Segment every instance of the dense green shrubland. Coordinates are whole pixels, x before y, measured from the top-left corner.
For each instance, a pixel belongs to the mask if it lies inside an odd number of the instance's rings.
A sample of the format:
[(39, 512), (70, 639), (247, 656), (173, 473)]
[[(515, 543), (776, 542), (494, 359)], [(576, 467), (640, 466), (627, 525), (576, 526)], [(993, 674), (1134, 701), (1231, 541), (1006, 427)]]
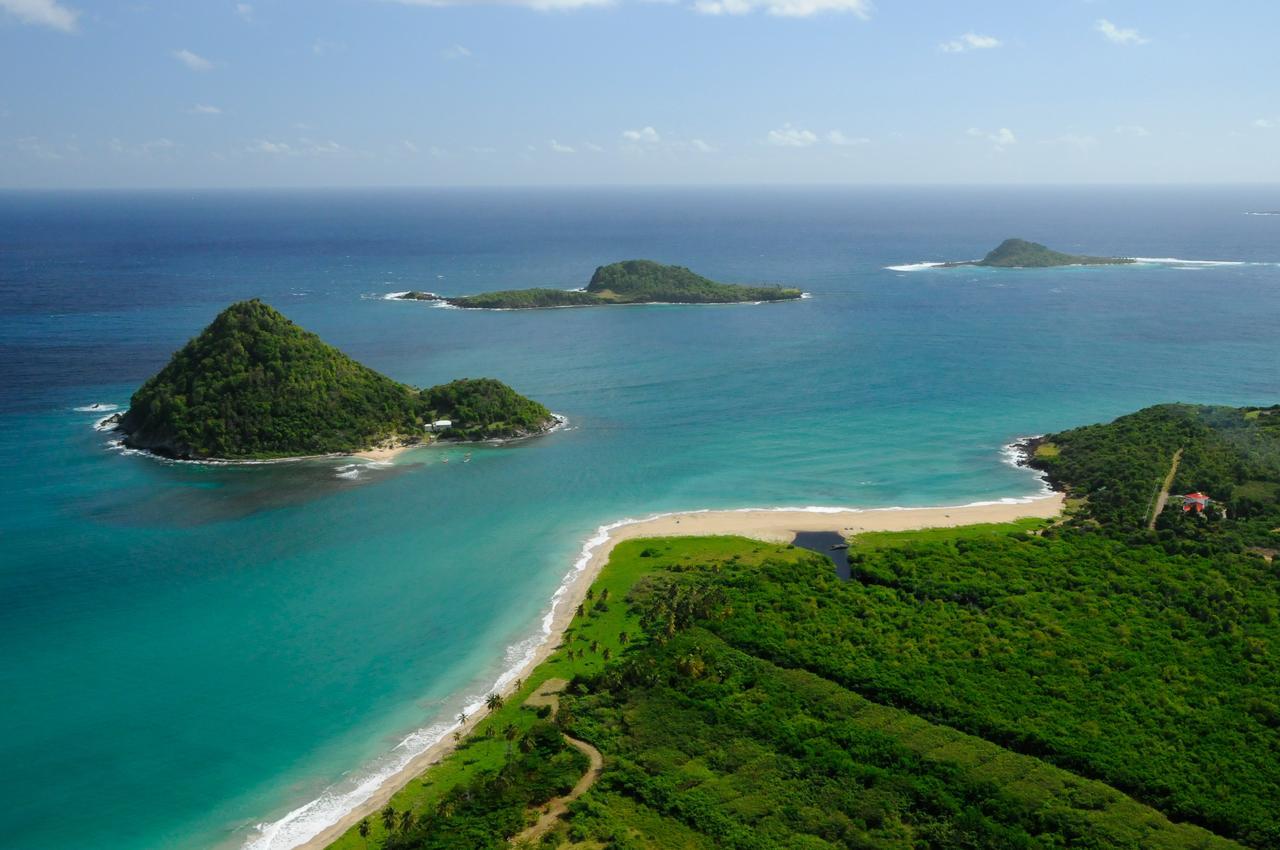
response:
[(587, 288), (587, 292), (597, 294), (611, 301), (623, 303), (646, 302), (721, 303), (751, 301), (773, 301), (799, 298), (802, 294), (799, 289), (770, 286), (746, 286), (718, 283), (695, 273), (682, 266), (666, 265), (647, 260), (629, 260), (597, 268)]
[(522, 396), (506, 385), (494, 379), (462, 379), (427, 389), (422, 391), (422, 405), (431, 420), (450, 419), (454, 426), (442, 436), (463, 439), (485, 439), (521, 436), (545, 430), (553, 420), (553, 415), (546, 407)]
[(232, 305), (170, 359), (169, 363), (136, 392), (119, 424), (129, 445), (183, 458), (261, 458), (357, 451), (385, 441), (412, 442), (421, 439), (424, 418), (438, 411), (455, 419), (455, 436), (470, 438), (531, 433), (552, 424), (548, 410), (494, 380), (462, 381), (420, 392), (363, 366), (257, 299)]
[[(1165, 405), (1106, 424), (1051, 435), (1035, 461), (1079, 501), (1073, 518), (1045, 529), (1025, 525), (867, 536), (851, 548), (851, 581), (837, 580), (828, 560), (790, 548), (724, 538), (634, 540), (619, 544), (561, 647), (533, 677), (573, 676), (558, 722), (605, 754), (601, 782), (576, 802), (545, 846), (600, 848), (1170, 848), (1278, 847), (1280, 836), (1280, 571), (1269, 557), (1277, 537), (1276, 485), (1280, 480), (1280, 418), (1276, 408), (1241, 410)], [(1171, 508), (1149, 532), (1143, 514), (1179, 449), (1183, 454), (1174, 489), (1208, 491), (1223, 507), (1201, 519)], [(438, 812), (440, 792), (417, 804)]]
[(660, 264), (649, 260), (629, 260), (597, 268), (585, 290), (569, 290), (546, 288), (495, 291), (466, 296), (443, 297), (421, 292), (408, 292), (400, 297), (407, 300), (442, 300), (454, 306), (466, 308), (515, 309), (650, 303), (732, 303), (792, 300), (802, 297), (802, 290), (775, 286), (749, 286), (718, 283), (680, 266)]

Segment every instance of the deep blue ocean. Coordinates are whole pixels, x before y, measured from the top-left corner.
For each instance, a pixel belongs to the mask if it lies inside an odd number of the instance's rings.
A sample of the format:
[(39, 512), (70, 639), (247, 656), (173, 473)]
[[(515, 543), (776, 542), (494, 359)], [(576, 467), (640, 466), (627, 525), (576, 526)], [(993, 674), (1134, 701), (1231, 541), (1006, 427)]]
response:
[[(1016, 437), (1104, 419), (1156, 402), (1277, 403), (1280, 388), (1280, 217), (1244, 215), (1280, 205), (1280, 188), (540, 190), (78, 193), (0, 193), (0, 401), (0, 845), (25, 850), (288, 847), (307, 819), (258, 830), (310, 801), (313, 820), (426, 736), (492, 683), (532, 634), (584, 542), (599, 525), (624, 517), (704, 507), (954, 504), (1032, 494), (1039, 483), (1001, 460), (1001, 447)], [(258, 296), (368, 365), (417, 386), (468, 376), (495, 376), (570, 418), (569, 430), (513, 446), (477, 449), (466, 465), (458, 448), (414, 450), (384, 469), (332, 460), (269, 466), (218, 467), (165, 463), (112, 450), (87, 404), (126, 405), (132, 390), (231, 301)], [(634, 256), (682, 264), (718, 280), (799, 285), (813, 296), (799, 303), (722, 306), (653, 306), (518, 312), (461, 311), (381, 298), (411, 288), (461, 294), (499, 288), (584, 285), (597, 265)], [(1044, 270), (887, 269), (925, 261), (977, 257), (1010, 235), (1074, 252), (1210, 261)]]

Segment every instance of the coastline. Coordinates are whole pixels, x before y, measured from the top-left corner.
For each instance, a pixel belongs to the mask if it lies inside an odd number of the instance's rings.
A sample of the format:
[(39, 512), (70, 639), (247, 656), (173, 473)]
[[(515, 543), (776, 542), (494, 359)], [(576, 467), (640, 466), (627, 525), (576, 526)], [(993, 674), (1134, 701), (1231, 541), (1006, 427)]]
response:
[(675, 306), (703, 306), (708, 307), (775, 304), (809, 300), (813, 297), (809, 291), (803, 291), (798, 296), (778, 299), (711, 302), (685, 302), (653, 301), (552, 305), (521, 307), (477, 307), (454, 304), (444, 297), (433, 299), (403, 297), (408, 293), (392, 293), (382, 296), (382, 300), (425, 303), (441, 309), (451, 309), (467, 311), (511, 312), (608, 307)]
[[(518, 664), (505, 671), (488, 691), (507, 695), (516, 681), (523, 678), (552, 654), (581, 601), (619, 542), (644, 537), (724, 535), (742, 536), (774, 543), (789, 543), (798, 531), (836, 531), (848, 535), (873, 531), (898, 531), (1012, 521), (1028, 517), (1051, 518), (1061, 514), (1065, 494), (1053, 491), (1030, 497), (947, 506), (916, 508), (893, 507), (865, 509), (832, 507), (758, 508), (694, 511), (658, 514), (640, 519), (623, 519), (599, 527), (585, 542), (570, 571), (552, 597), (536, 642)], [(376, 783), (365, 798), (333, 822), (310, 835), (275, 843), (281, 829), (309, 815), (318, 800), (311, 801), (261, 829), (244, 846), (253, 850), (323, 850), (363, 818), (376, 814), (404, 785), (455, 750), (454, 732), (464, 736), (486, 715), (482, 696), (479, 702), (466, 706), (467, 723), (432, 726), (431, 731), (440, 730), (438, 738), (387, 777), (362, 783), (357, 793)]]
[[(125, 454), (140, 455), (160, 462), (220, 466), (245, 466), (278, 464), (320, 460), (334, 460), (356, 458), (373, 463), (390, 463), (398, 456), (413, 449), (437, 446), (482, 445), (502, 445), (549, 435), (565, 428), (569, 423), (568, 417), (561, 414), (552, 413), (553, 425), (540, 432), (515, 437), (473, 441), (466, 440), (442, 439), (412, 442), (390, 442), (361, 451), (254, 459), (208, 458), (200, 459), (170, 457), (147, 449), (131, 447), (125, 444), (123, 436), (108, 442), (107, 447)], [(103, 433), (123, 434), (117, 425), (119, 414), (114, 414), (94, 422), (94, 430)]]

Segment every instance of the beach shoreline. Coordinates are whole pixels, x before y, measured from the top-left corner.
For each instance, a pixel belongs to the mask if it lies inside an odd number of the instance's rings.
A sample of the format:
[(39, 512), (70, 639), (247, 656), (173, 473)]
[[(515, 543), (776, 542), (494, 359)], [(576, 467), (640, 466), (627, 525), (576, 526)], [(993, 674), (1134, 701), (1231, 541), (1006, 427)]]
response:
[[(514, 437), (483, 440), (443, 439), (389, 442), (363, 450), (349, 452), (246, 459), (228, 458), (177, 458), (161, 454), (149, 449), (127, 446), (124, 435), (108, 443), (108, 447), (129, 454), (146, 457), (160, 462), (214, 466), (257, 466), (328, 460), (358, 459), (374, 463), (391, 463), (399, 456), (414, 449), (453, 446), (498, 446), (542, 437), (564, 429), (570, 422), (565, 415), (553, 413), (553, 424), (543, 431)], [(123, 434), (118, 425), (120, 413), (97, 420), (93, 426), (94, 430), (103, 433)]]
[[(830, 507), (764, 508), (692, 511), (658, 514), (639, 519), (625, 519), (600, 526), (584, 543), (577, 559), (554, 595), (543, 619), (541, 639), (521, 663), (501, 674), (492, 691), (504, 695), (555, 651), (579, 604), (619, 543), (637, 538), (679, 536), (741, 536), (773, 543), (790, 543), (797, 532), (832, 531), (848, 536), (873, 531), (900, 531), (1013, 521), (1025, 518), (1056, 518), (1063, 510), (1064, 494), (1052, 491), (1028, 497), (941, 507), (908, 508), (894, 507), (865, 509)], [(380, 782), (367, 798), (313, 836), (293, 843), (275, 843), (269, 831), (311, 807), (311, 802), (270, 825), (246, 845), (254, 850), (323, 850), (363, 818), (374, 816), (404, 785), (455, 750), (454, 733), (465, 737), (486, 714), (482, 704), (468, 707), (466, 722), (445, 728), (440, 738)]]

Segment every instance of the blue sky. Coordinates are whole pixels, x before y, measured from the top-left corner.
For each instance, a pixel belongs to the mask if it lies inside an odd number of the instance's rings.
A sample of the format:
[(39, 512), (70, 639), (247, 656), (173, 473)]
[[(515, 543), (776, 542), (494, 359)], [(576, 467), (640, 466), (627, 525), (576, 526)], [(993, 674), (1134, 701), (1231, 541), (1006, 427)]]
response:
[(378, 0), (134, 0), (0, 0), (0, 187), (174, 187), (558, 184), (1209, 182), (1280, 182), (1280, 3), (1081, 0), (1001, 2), (852, 0), (513, 0), (502, 2)]

